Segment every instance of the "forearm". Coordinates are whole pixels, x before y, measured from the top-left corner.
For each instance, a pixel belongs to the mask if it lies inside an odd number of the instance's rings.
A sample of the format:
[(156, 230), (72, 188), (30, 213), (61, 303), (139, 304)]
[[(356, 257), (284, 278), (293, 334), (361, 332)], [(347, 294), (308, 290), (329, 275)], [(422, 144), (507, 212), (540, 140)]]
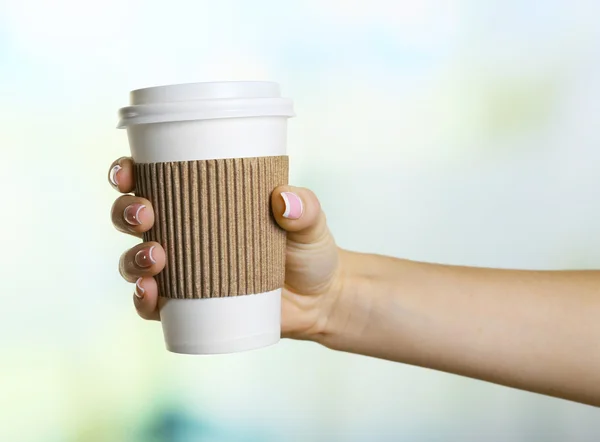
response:
[(600, 405), (600, 271), (550, 272), (499, 270), (425, 264), (375, 255), (345, 253), (344, 299), (340, 301), (341, 313), (322, 343), (334, 349), (373, 356), (444, 371), (518, 388), (596, 405)]

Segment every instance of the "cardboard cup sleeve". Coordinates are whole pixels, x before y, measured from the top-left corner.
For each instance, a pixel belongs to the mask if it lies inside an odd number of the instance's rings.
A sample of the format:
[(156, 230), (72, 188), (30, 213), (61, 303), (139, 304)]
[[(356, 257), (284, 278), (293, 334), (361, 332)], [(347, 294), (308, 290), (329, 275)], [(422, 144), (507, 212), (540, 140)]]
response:
[(238, 296), (268, 292), (283, 287), (285, 272), (285, 255), (286, 233), (276, 224), (271, 211), (271, 194), (276, 187), (288, 183), (288, 156), (276, 156), (135, 164), (136, 194), (151, 201), (155, 215), (155, 223), (152, 229), (144, 234), (144, 241), (157, 241), (166, 251), (166, 267), (156, 277), (160, 296), (168, 298), (209, 298)]

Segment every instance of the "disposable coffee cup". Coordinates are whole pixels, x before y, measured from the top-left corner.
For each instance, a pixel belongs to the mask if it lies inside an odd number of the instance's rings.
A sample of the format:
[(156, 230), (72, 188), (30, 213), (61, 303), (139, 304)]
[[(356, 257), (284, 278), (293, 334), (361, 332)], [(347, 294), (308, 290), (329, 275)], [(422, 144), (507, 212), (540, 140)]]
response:
[(158, 241), (166, 251), (166, 268), (156, 276), (159, 289), (159, 308), (166, 348), (174, 353), (197, 354), (231, 353), (259, 348), (277, 343), (280, 338), (281, 297), (285, 268), (285, 232), (277, 226), (271, 212), (270, 197), (275, 187), (288, 183), (288, 158), (286, 152), (287, 120), (294, 115), (292, 101), (282, 97), (277, 83), (241, 81), (178, 84), (140, 89), (130, 92), (130, 105), (119, 110), (119, 128), (126, 128), (131, 152), (135, 165), (135, 194), (151, 200), (155, 213), (155, 226), (143, 236), (145, 241)]

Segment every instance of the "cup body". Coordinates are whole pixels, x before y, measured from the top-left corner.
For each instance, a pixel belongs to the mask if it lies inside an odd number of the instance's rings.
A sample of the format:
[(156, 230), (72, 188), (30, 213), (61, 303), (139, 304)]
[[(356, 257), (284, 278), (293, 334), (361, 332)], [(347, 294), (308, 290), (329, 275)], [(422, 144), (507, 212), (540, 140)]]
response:
[[(136, 164), (184, 162), (201, 162), (209, 160), (286, 156), (287, 119), (293, 115), (290, 102), (278, 96), (278, 86), (273, 83), (251, 82), (219, 82), (166, 86), (132, 91), (132, 105), (122, 109), (120, 127), (126, 128), (132, 156)], [(259, 293), (231, 293), (227, 296), (190, 297), (188, 292), (184, 298), (175, 292), (170, 298), (159, 296), (159, 309), (166, 347), (169, 351), (188, 354), (205, 354), (228, 353), (254, 349), (274, 344), (280, 340), (281, 287), (270, 287), (273, 289)], [(176, 272), (177, 262), (169, 269)], [(285, 247), (284, 243), (278, 242), (276, 247)], [(268, 203), (264, 197), (261, 201)]]

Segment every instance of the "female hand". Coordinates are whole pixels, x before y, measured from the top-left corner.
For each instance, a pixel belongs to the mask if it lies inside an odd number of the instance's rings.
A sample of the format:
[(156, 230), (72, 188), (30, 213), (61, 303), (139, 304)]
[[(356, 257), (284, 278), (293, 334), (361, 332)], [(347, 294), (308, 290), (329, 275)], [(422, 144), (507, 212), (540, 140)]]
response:
[[(531, 271), (479, 268), (423, 263), (379, 255), (347, 252), (336, 247), (316, 197), (307, 189), (282, 186), (273, 191), (271, 205), (276, 222), (287, 231), (286, 270), (282, 307), (282, 336), (312, 340), (334, 349), (434, 369), (521, 389), (600, 406), (600, 352), (591, 350), (600, 348), (600, 324), (597, 319), (600, 311), (600, 271)], [(131, 282), (137, 281), (134, 302), (139, 314), (145, 319), (159, 319), (157, 286), (153, 277), (164, 268), (165, 252), (157, 242), (137, 245), (122, 255), (119, 268), (124, 278)], [(117, 230), (139, 236), (152, 227), (154, 220), (152, 207), (148, 200), (125, 194), (116, 200), (112, 212), (112, 218)], [(125, 158), (113, 163), (109, 177), (114, 186), (124, 193), (133, 191), (134, 172), (132, 159)]]
[[(281, 185), (272, 192), (271, 205), (275, 220), (287, 233), (285, 285), (282, 300), (282, 336), (298, 339), (320, 340), (329, 333), (336, 306), (342, 295), (342, 280), (341, 253), (328, 229), (325, 216), (315, 195), (307, 189)], [(119, 262), (119, 272), (126, 280), (135, 284), (133, 302), (138, 314), (144, 319), (159, 320), (158, 299), (158, 288), (154, 277), (165, 267), (165, 250), (156, 242), (142, 243), (123, 253)], [(113, 204), (111, 216), (116, 230), (140, 237), (154, 225), (153, 205), (146, 199), (132, 195), (134, 188), (134, 164), (131, 158), (121, 158), (113, 163), (109, 171), (109, 183), (122, 194)]]

